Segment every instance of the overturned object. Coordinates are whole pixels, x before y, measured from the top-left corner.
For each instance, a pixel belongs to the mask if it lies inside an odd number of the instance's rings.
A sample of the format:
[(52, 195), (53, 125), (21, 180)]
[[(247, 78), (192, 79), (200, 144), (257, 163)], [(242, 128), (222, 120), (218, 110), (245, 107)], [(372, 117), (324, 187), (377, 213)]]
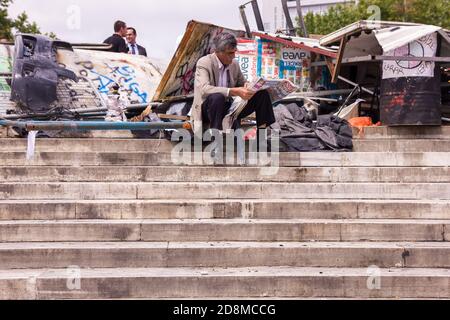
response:
[(74, 81), (78, 81), (77, 77), (75, 73), (60, 66), (57, 62), (57, 49), (64, 49), (72, 51), (72, 47), (69, 43), (53, 40), (45, 36), (22, 34), (18, 34), (15, 40), (15, 50), (12, 81), (11, 86), (11, 100), (18, 103), (24, 111), (36, 113), (48, 111), (52, 103), (57, 100), (57, 86), (60, 78), (69, 79)]

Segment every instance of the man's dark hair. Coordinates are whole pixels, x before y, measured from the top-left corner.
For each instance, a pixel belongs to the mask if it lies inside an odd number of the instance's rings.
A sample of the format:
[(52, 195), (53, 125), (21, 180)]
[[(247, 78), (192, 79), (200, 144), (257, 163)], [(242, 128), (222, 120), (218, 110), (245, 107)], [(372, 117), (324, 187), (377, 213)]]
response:
[(224, 51), (237, 48), (237, 40), (235, 36), (233, 34), (229, 33), (222, 33), (215, 37), (214, 42), (216, 52), (224, 52)]
[(115, 32), (119, 32), (122, 28), (126, 27), (126, 23), (122, 21), (119, 20), (114, 23), (114, 30)]
[(137, 32), (135, 28), (131, 27), (128, 27), (127, 30), (132, 30), (134, 35), (137, 36)]

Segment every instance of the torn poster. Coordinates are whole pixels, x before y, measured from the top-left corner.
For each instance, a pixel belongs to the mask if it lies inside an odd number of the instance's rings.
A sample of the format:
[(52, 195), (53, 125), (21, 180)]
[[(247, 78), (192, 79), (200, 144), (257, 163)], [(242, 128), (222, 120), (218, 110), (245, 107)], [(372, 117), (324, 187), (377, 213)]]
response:
[(428, 61), (410, 61), (400, 60), (403, 57), (435, 57), (437, 50), (437, 32), (423, 37), (406, 45), (385, 53), (386, 56), (392, 56), (399, 57), (399, 60), (392, 61), (393, 60), (385, 60), (383, 63), (383, 79), (388, 79), (406, 77), (434, 77), (435, 67), (435, 63)]
[(260, 77), (267, 79), (285, 79), (290, 81), (304, 90), (308, 89), (310, 85), (311, 54), (307, 51), (265, 39), (256, 38), (256, 40), (242, 39), (238, 39), (238, 50), (236, 55), (244, 75), (250, 83)]

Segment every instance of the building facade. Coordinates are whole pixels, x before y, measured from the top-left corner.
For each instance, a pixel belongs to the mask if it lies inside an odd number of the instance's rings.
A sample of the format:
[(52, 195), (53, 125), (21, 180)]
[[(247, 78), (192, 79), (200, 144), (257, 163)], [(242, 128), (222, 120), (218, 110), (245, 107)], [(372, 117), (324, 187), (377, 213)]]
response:
[[(274, 33), (278, 30), (283, 30), (287, 29), (285, 16), (283, 10), (281, 0), (263, 0), (260, 3), (265, 31)], [(329, 7), (339, 4), (348, 3), (355, 3), (355, 0), (302, 0), (302, 12), (305, 14), (309, 12), (320, 13), (327, 11)], [(288, 4), (289, 9), (293, 22), (297, 16), (296, 0), (289, 0)]]

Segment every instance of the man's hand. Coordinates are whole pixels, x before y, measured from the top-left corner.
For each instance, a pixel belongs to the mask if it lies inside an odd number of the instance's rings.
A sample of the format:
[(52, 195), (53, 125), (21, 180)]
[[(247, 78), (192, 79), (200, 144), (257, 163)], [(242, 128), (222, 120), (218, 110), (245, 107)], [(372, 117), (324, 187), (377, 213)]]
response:
[(239, 88), (232, 88), (230, 91), (230, 95), (233, 96), (238, 96), (242, 98), (244, 100), (250, 100), (255, 94), (255, 92), (250, 90), (245, 87), (241, 87)]

